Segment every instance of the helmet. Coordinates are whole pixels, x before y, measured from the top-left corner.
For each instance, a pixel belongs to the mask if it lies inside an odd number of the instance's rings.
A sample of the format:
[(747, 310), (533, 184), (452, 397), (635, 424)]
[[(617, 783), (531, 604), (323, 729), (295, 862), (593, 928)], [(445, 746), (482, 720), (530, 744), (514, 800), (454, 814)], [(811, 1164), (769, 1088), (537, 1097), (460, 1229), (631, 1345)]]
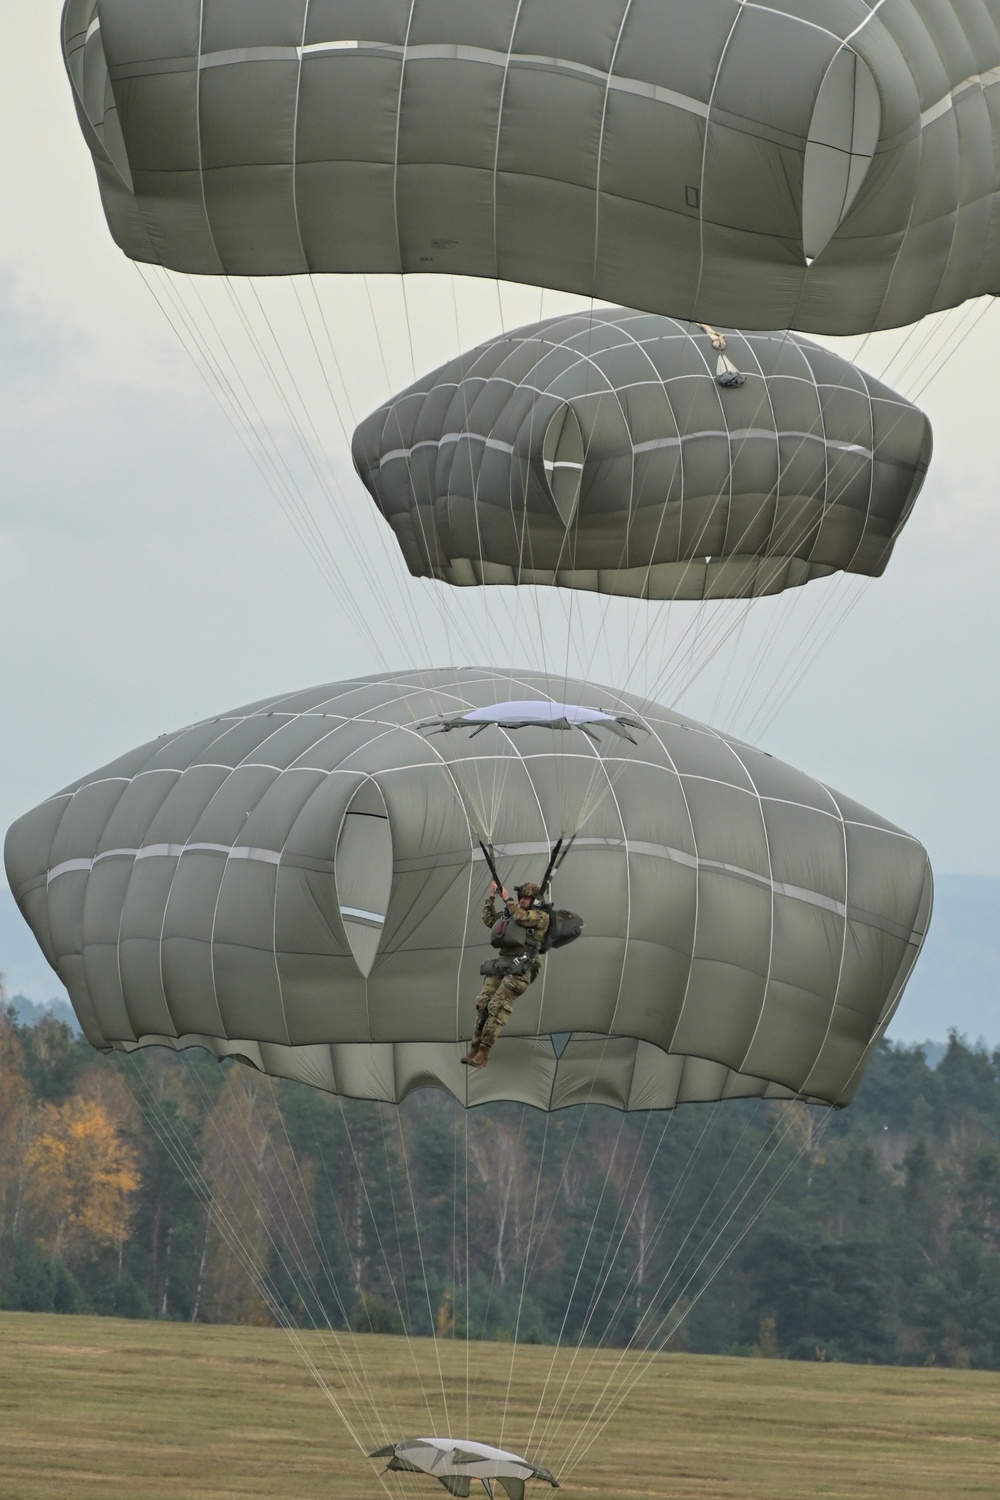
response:
[(534, 882), (529, 881), (517, 887), (516, 888), (519, 899), (529, 898), (533, 900), (538, 898), (541, 894), (541, 886)]

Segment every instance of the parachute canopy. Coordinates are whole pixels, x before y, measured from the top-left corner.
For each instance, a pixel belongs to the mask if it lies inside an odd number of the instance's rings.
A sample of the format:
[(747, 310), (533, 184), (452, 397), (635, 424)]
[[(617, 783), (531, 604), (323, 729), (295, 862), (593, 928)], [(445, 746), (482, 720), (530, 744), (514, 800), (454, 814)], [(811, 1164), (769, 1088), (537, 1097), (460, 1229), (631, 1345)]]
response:
[(933, 446), (929, 421), (916, 407), (836, 355), (799, 336), (777, 333), (727, 335), (728, 358), (746, 378), (741, 386), (720, 387), (712, 338), (699, 327), (620, 308), (555, 318), (498, 337), (436, 370), (381, 407), (357, 428), (352, 448), (359, 474), (395, 533), (411, 573), (459, 584), (549, 584), (652, 598), (746, 597), (771, 593), (840, 571), (880, 576), (923, 482)]
[[(65, 984), (87, 1036), (99, 1048), (201, 1045), (269, 1072), (349, 1095), (397, 1101), (419, 1086), (439, 1086), (469, 1104), (505, 1097), (549, 1109), (592, 1101), (635, 1110), (744, 1095), (847, 1103), (858, 1085), (869, 1050), (893, 1013), (928, 926), (932, 890), (928, 858), (918, 842), (855, 803), (759, 751), (664, 709), (595, 685), (536, 674), (452, 669), (363, 678), (262, 701), (159, 738), (67, 788), (12, 825), (4, 852), (10, 885), (46, 956)], [(611, 788), (579, 835), (559, 877), (558, 900), (586, 917), (584, 936), (554, 958), (518, 1005), (485, 1071), (462, 1068), (487, 937), (479, 916), (489, 877), (462, 792), (464, 769), (500, 778), (493, 848), (506, 883), (539, 877), (559, 830), (553, 811), (563, 785), (603, 778)], [(421, 720), (499, 703), (514, 688), (525, 699), (614, 703), (646, 727), (639, 751), (615, 736), (505, 734), (426, 736)]]
[(560, 1487), (550, 1471), (508, 1451), (477, 1442), (432, 1437), (412, 1439), (380, 1448), (369, 1456), (373, 1458), (389, 1458), (387, 1469), (393, 1471), (424, 1472), (439, 1479), (453, 1496), (468, 1497), (472, 1478), (481, 1480), (489, 1495), (493, 1493), (490, 1481), (496, 1478), (511, 1500), (523, 1500), (526, 1479), (536, 1478), (546, 1481), (554, 1488)]
[(198, 274), (279, 275), (311, 272), (438, 272), (503, 278), (726, 325), (844, 334), (900, 325), (1000, 287), (992, 230), (1000, 184), (993, 143), (1000, 98), (1000, 0), (881, 0), (777, 0), (765, 6), (730, 0), (560, 0), (464, 0), (235, 3), (231, 0), (68, 0), (62, 22), (65, 58), (113, 237), (131, 258)]

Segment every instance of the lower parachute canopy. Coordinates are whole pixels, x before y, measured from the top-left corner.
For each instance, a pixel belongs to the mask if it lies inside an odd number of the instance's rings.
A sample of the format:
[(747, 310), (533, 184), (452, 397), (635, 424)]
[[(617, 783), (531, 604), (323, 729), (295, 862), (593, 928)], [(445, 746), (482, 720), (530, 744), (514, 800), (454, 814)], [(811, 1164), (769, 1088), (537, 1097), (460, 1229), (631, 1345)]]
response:
[(448, 363), (392, 399), (361, 423), (353, 439), (354, 465), (396, 537), (411, 573), (457, 584), (546, 584), (647, 598), (733, 598), (772, 594), (839, 571), (878, 577), (918, 495), (931, 455), (931, 427), (919, 409), (836, 355), (793, 333), (729, 334), (617, 307), (549, 320), (507, 333)]
[[(930, 867), (921, 844), (864, 808), (762, 752), (634, 696), (542, 673), (444, 669), (334, 683), (253, 704), (157, 739), (79, 781), (20, 819), (8, 833), (4, 855), (11, 888), (48, 959), (66, 986), (88, 1039), (98, 1048), (199, 1047), (341, 1094), (394, 1101), (423, 1086), (443, 1087), (467, 1105), (508, 1098), (551, 1110), (588, 1101), (641, 1110), (743, 1095), (847, 1103), (858, 1086), (868, 1054), (893, 1013), (927, 930), (931, 899)], [(581, 940), (547, 958), (541, 978), (521, 997), (485, 1071), (462, 1067), (487, 940), (480, 905), (490, 878), (478, 837), (490, 839), (505, 883), (539, 877), (560, 834), (559, 806), (582, 802), (595, 785), (603, 788), (558, 877), (558, 900), (586, 918)], [(419, 725), (503, 704), (516, 699), (546, 705), (601, 703), (642, 725), (641, 742), (554, 732), (548, 724), (429, 736)], [(489, 823), (471, 804), (476, 785), (488, 791)]]
[(453, 1496), (468, 1497), (472, 1478), (481, 1480), (488, 1494), (493, 1494), (492, 1481), (497, 1479), (511, 1500), (523, 1500), (526, 1480), (537, 1477), (558, 1489), (558, 1483), (549, 1470), (513, 1453), (478, 1442), (431, 1437), (408, 1440), (380, 1448), (369, 1456), (375, 1458), (388, 1457), (387, 1470), (426, 1473), (438, 1479)]

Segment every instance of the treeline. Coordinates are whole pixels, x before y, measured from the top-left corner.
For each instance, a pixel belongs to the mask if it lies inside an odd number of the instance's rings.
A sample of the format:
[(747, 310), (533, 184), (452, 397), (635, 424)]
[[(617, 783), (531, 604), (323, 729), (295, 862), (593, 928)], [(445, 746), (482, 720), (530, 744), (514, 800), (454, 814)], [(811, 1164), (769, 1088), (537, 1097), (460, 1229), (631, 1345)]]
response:
[(754, 1102), (685, 1107), (667, 1115), (626, 1116), (595, 1106), (546, 1115), (511, 1104), (465, 1112), (445, 1096), (422, 1090), (399, 1108), (340, 1100), (196, 1054), (155, 1051), (107, 1059), (51, 1017), (30, 1028), (0, 1009), (0, 1307), (225, 1322), (282, 1322), (419, 1335), (626, 1344), (769, 1356), (1000, 1368), (1000, 1061), (953, 1035), (942, 1062), (931, 1070), (921, 1049), (880, 1045), (855, 1104), (842, 1113)]

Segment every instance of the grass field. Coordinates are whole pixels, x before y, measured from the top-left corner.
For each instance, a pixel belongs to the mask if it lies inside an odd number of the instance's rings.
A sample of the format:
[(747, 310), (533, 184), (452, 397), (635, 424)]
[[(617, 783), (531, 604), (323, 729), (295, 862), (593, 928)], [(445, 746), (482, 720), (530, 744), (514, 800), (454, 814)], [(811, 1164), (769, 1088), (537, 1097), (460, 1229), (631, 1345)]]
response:
[[(532, 1422), (553, 1354), (544, 1348), (518, 1348), (502, 1441), (567, 1475), (560, 1499), (661, 1497), (665, 1500), (851, 1500), (855, 1497), (1000, 1497), (1000, 1375), (961, 1371), (915, 1370), (668, 1355), (658, 1357), (595, 1444), (568, 1474), (567, 1456), (612, 1369), (614, 1354), (600, 1353), (576, 1392), (583, 1361), (573, 1370), (567, 1419), (553, 1432), (532, 1434)], [(281, 1331), (0, 1313), (0, 1497), (4, 1500), (215, 1500), (263, 1496), (278, 1500), (354, 1500), (385, 1495), (376, 1466), (363, 1458), (300, 1355)], [(352, 1403), (362, 1440), (382, 1438), (372, 1414), (376, 1404), (387, 1431), (397, 1438), (444, 1430), (443, 1386), (453, 1434), (498, 1442), (511, 1366), (511, 1346), (420, 1342), (372, 1336), (354, 1339), (339, 1353), (365, 1372), (376, 1401)], [(447, 1493), (429, 1477), (385, 1476), (392, 1495), (434, 1499)], [(315, 1335), (307, 1348), (324, 1371), (331, 1372), (334, 1358)], [(354, 1387), (330, 1375), (331, 1390), (343, 1399)], [(569, 1354), (558, 1359), (551, 1394), (567, 1371)], [(553, 1492), (535, 1482), (528, 1495), (538, 1500)]]

